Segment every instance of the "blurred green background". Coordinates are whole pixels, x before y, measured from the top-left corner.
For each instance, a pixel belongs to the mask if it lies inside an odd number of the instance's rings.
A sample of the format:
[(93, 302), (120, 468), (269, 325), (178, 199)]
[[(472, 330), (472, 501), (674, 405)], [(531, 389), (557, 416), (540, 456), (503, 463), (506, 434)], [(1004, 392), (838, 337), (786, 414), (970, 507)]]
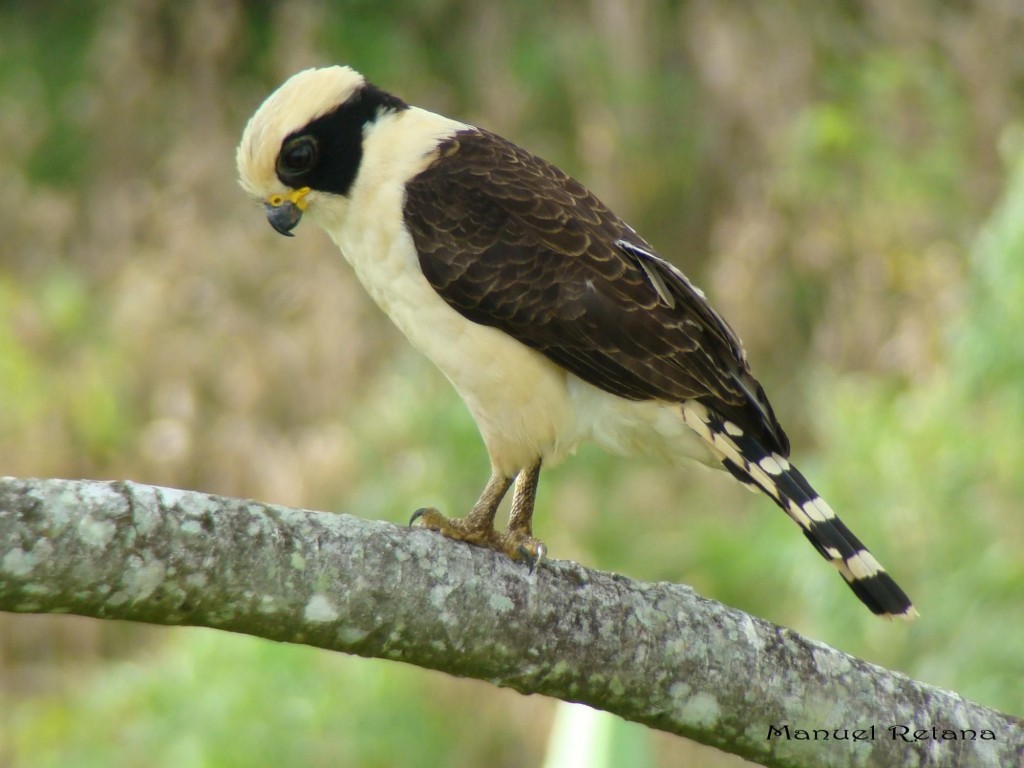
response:
[[(419, 505), (467, 509), (486, 480), (487, 460), (473, 423), (444, 379), (410, 349), (365, 295), (325, 234), (307, 224), (291, 242), (276, 236), (235, 182), (234, 148), (247, 118), (272, 88), (300, 67), (344, 61), (410, 102), (491, 128), (562, 166), (593, 189), (699, 284), (745, 340), (754, 367), (794, 441), (794, 459), (915, 600), (922, 616), (915, 625), (889, 624), (870, 617), (782, 513), (720, 473), (611, 458), (589, 448), (543, 477), (536, 521), (553, 555), (646, 580), (669, 579), (878, 663), (1011, 713), (1024, 713), (1024, 127), (1024, 11), (1016, 1), (754, 3), (671, 0), (250, 2), (53, 0), (0, 6), (0, 474), (121, 478), (400, 521)], [(420, 670), (202, 630), (170, 630), (61, 617), (0, 616), (0, 766), (540, 766), (546, 751), (556, 703)], [(743, 761), (631, 725), (632, 765), (738, 766)]]

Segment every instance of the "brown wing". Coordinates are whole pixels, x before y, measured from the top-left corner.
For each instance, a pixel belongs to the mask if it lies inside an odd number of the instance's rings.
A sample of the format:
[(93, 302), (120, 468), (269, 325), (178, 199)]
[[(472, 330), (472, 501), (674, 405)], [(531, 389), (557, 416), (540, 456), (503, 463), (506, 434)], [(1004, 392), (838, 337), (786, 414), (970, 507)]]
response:
[(458, 133), (440, 146), (435, 161), (408, 184), (404, 213), (425, 277), (448, 304), (470, 320), (502, 330), (593, 385), (626, 399), (677, 402), (695, 398), (759, 438), (766, 447), (788, 456), (789, 444), (758, 382), (751, 376), (738, 337), (680, 272), (656, 255), (651, 247), (580, 184), (555, 167), (495, 135), (474, 129)]

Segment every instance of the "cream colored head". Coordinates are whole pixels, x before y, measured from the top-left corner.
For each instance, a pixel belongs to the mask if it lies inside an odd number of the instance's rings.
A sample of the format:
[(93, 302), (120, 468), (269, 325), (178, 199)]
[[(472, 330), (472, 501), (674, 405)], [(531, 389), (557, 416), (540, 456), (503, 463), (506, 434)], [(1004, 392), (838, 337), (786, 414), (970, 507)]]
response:
[(269, 222), (281, 234), (289, 235), (307, 210), (323, 223), (321, 214), (344, 209), (343, 198), (347, 198), (361, 168), (365, 139), (372, 126), (384, 115), (407, 110), (408, 106), (399, 99), (375, 87), (350, 68), (338, 67), (302, 71), (287, 81), (259, 108), (246, 127), (237, 154), (241, 185), (252, 195), (263, 200)]
[(348, 67), (335, 66), (326, 68), (304, 70), (292, 76), (268, 97), (249, 121), (243, 133), (236, 157), (241, 186), (250, 194), (262, 200), (267, 200), (273, 195), (286, 193), (288, 187), (278, 177), (276, 169), (278, 159), (284, 140), (316, 119), (329, 113), (343, 104), (365, 85), (365, 77)]

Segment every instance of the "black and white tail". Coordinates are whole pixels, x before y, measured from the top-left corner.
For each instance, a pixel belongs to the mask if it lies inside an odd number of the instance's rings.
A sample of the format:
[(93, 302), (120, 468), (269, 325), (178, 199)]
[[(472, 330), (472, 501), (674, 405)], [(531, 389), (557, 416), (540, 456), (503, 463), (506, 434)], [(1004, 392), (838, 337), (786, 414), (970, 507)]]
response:
[(919, 615), (907, 596), (860, 541), (847, 527), (794, 466), (783, 456), (765, 448), (757, 439), (700, 402), (689, 400), (682, 404), (684, 422), (707, 442), (726, 468), (740, 481), (770, 496), (800, 527), (806, 537), (824, 558), (836, 568), (856, 595), (873, 613), (887, 618), (914, 619)]

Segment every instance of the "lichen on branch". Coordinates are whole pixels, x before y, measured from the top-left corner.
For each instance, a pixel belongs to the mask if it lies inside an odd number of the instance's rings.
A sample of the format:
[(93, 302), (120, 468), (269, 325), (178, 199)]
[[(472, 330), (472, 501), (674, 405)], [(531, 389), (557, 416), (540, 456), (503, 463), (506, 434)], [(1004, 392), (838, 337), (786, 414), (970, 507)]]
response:
[[(1002, 766), (1022, 764), (1024, 728), (1020, 720), (866, 662), (700, 596), (684, 585), (639, 582), (562, 561), (547, 562), (533, 574), (498, 554), (445, 539), (427, 530), (130, 482), (0, 479), (0, 610), (27, 613), (62, 613), (172, 625), (205, 626), (370, 657), (386, 658), (588, 705), (773, 766)], [(797, 738), (793, 733), (872, 727), (873, 739)], [(889, 738), (893, 726), (940, 737), (919, 739)], [(943, 732), (990, 731), (995, 738), (941, 738)]]

